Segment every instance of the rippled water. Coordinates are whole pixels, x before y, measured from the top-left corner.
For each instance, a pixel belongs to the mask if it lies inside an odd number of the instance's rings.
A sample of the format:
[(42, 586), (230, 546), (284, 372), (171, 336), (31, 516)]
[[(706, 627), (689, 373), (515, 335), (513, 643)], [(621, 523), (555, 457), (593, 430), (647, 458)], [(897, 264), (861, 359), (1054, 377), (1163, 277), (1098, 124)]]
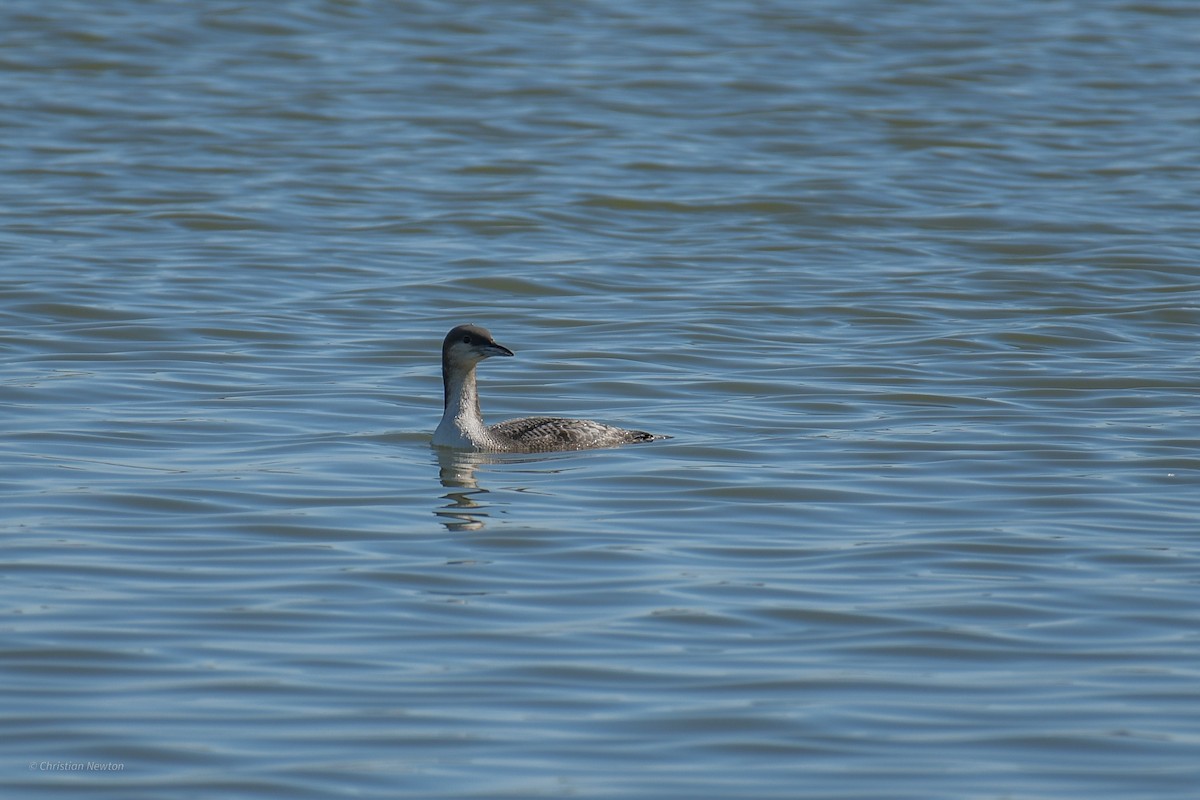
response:
[[(1200, 11), (1192, 2), (1031, 2), (457, 3), (294, 0), (267, 4), (11, 1), (0, 8), (0, 343), (2, 600), (0, 708), (6, 727), (0, 782), (13, 797), (561, 797), (937, 799), (1194, 798), (1200, 781), (1200, 627), (1197, 127)], [(480, 322), (519, 356), (480, 368), (488, 417), (551, 413), (593, 417), (675, 436), (655, 445), (533, 458), (439, 453), (427, 444), (441, 412), (437, 349), (447, 327)]]

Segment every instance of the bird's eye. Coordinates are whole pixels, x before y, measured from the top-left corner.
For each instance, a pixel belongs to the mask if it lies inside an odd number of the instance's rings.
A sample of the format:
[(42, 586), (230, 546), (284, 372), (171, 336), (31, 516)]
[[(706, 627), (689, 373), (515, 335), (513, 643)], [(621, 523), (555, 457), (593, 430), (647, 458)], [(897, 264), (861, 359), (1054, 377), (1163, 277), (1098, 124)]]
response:
[(470, 344), (471, 342), (471, 338), (469, 335), (465, 335), (467, 336), (464, 336), (462, 341), (466, 344)]

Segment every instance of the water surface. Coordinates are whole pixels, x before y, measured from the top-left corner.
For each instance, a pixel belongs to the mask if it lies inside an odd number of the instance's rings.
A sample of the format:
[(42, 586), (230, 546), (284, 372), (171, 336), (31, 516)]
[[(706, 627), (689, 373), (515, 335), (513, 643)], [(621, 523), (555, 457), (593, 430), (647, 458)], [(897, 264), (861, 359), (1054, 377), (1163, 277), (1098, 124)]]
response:
[[(1197, 339), (1197, 9), (1185, 2), (846, 3), (391, 3), (300, 0), (269, 4), (15, 1), (0, 10), (0, 354), (0, 453), (2, 786), (20, 797), (572, 797), (1073, 800), (1194, 798), (1200, 775)], [(539, 456), (477, 456), (430, 449), (441, 406), (437, 346), (451, 325), (482, 323), (518, 355), (480, 368), (487, 416), (579, 415), (674, 436), (651, 446)]]

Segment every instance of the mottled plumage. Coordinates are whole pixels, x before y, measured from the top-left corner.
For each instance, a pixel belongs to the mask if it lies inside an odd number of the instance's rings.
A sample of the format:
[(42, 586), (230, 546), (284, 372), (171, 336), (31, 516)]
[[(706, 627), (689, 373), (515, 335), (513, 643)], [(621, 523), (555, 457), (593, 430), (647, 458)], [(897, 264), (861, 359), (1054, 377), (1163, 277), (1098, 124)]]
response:
[(493, 452), (548, 452), (610, 447), (628, 443), (647, 442), (669, 437), (620, 428), (589, 420), (543, 417), (516, 418), (487, 427), (483, 421), (479, 405), (475, 369), (478, 362), (492, 356), (513, 356), (512, 351), (496, 343), (487, 329), (473, 325), (462, 325), (451, 330), (443, 341), (442, 362), (444, 393), (444, 414), (432, 440), (434, 445)]
[(509, 420), (490, 426), (489, 431), (498, 438), (520, 443), (522, 449), (530, 452), (597, 448), (629, 443), (652, 441), (663, 437), (644, 432), (624, 429), (589, 420), (563, 418), (532, 417)]

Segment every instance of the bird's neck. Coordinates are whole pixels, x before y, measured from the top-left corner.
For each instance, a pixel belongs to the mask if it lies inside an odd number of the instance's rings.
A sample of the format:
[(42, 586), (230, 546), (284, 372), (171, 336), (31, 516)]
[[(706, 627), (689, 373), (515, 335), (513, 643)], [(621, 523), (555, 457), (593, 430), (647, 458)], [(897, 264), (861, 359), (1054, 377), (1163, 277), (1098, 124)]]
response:
[(452, 367), (444, 362), (443, 367), (444, 403), (444, 411), (448, 412), (453, 408), (456, 414), (465, 413), (482, 420), (478, 396), (475, 366), (471, 365), (466, 367)]
[(434, 443), (455, 446), (484, 446), (490, 437), (481, 415), (476, 381), (475, 366), (455, 367), (443, 362), (444, 412), (434, 438)]

